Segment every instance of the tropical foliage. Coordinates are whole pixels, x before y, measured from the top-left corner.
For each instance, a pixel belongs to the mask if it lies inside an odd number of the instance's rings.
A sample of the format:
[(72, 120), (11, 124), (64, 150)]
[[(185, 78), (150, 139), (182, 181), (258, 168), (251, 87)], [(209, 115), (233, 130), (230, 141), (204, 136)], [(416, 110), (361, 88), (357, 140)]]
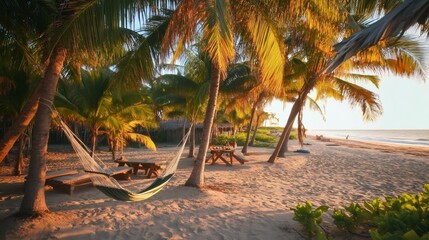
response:
[[(316, 101), (330, 98), (345, 100), (360, 107), (365, 119), (372, 119), (382, 111), (376, 95), (360, 86), (361, 81), (378, 85), (378, 77), (362, 74), (363, 70), (381, 71), (390, 70), (397, 74), (409, 76), (413, 74), (424, 75), (424, 50), (412, 39), (391, 39), (416, 22), (423, 24), (427, 32), (428, 3), (424, 0), (406, 1), (394, 9), (399, 0), (361, 1), (330, 1), (326, 0), (292, 1), (258, 0), (207, 0), (159, 1), (155, 0), (125, 1), (67, 1), (48, 0), (44, 1), (2, 1), (0, 21), (0, 106), (3, 119), (14, 117), (13, 124), (0, 142), (0, 162), (34, 117), (34, 142), (27, 181), (32, 187), (26, 187), (20, 213), (25, 214), (39, 214), (48, 210), (44, 198), (45, 154), (51, 122), (51, 105), (55, 98), (56, 107), (67, 121), (81, 123), (92, 130), (92, 151), (94, 152), (98, 135), (107, 134), (114, 155), (120, 139), (129, 139), (142, 142), (150, 148), (156, 147), (150, 139), (133, 131), (136, 126), (154, 127), (155, 122), (167, 116), (179, 116), (194, 122), (203, 120), (204, 130), (195, 166), (186, 185), (202, 187), (204, 183), (204, 161), (215, 121), (232, 123), (235, 129), (248, 125), (243, 152), (251, 140), (251, 127), (255, 141), (272, 140), (257, 133), (258, 127), (269, 115), (263, 111), (264, 104), (275, 98), (294, 103), (289, 119), (270, 161), (274, 161), (297, 116), (299, 133), (303, 133), (302, 116), (305, 102), (319, 110)], [(182, 73), (166, 75), (164, 71), (167, 59), (173, 63), (179, 59), (186, 65)], [(376, 25), (367, 27), (369, 20), (392, 9), (383, 20), (381, 29)], [(346, 43), (337, 45), (336, 50), (340, 52), (332, 65), (327, 64), (333, 57), (332, 45), (340, 39), (348, 36)], [(373, 30), (369, 40), (360, 36)], [(315, 91), (315, 99), (307, 98), (310, 91)], [(9, 99), (15, 90), (18, 98)], [(405, 10), (412, 10), (413, 14), (404, 14)], [(339, 63), (347, 59), (345, 63), (336, 68)], [(352, 34), (362, 29), (364, 33)]]
[[(356, 203), (351, 203), (342, 209), (334, 209), (332, 216), (335, 225), (341, 229), (344, 229), (350, 232), (356, 232), (357, 229), (369, 232), (372, 239), (380, 240), (385, 239), (403, 239), (407, 240), (420, 239), (429, 239), (429, 214), (428, 210), (429, 206), (429, 184), (426, 184), (423, 191), (416, 194), (404, 193), (395, 197), (387, 197), (383, 200), (379, 199), (363, 202), (362, 204)], [(307, 202), (304, 204), (300, 204), (295, 208), (291, 208), (294, 212), (294, 219), (302, 224), (305, 230), (310, 238), (315, 235), (318, 240), (321, 235), (326, 236), (319, 228), (319, 224), (324, 220), (321, 217), (322, 213), (328, 210), (328, 206), (321, 206), (313, 211), (311, 202)]]

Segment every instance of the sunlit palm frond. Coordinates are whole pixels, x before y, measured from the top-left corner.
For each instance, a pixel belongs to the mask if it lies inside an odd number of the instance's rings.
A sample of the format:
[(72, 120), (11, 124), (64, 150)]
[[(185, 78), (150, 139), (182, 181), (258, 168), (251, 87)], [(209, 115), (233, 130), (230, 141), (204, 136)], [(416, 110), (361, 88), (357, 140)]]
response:
[(156, 146), (154, 142), (153, 142), (151, 138), (145, 135), (137, 133), (127, 133), (124, 137), (127, 139), (134, 141), (139, 142), (143, 144), (149, 149), (156, 151)]
[(382, 114), (382, 107), (376, 94), (364, 88), (352, 83), (343, 80), (335, 77), (335, 82), (339, 90), (344, 97), (349, 101), (352, 106), (359, 105), (362, 111), (365, 120), (372, 120)]
[(235, 56), (232, 27), (232, 21), (229, 11), (229, 0), (214, 0), (206, 2), (206, 15), (204, 20), (203, 37), (207, 42), (206, 50), (214, 63), (218, 66), (222, 76), (226, 76), (228, 66)]
[(307, 96), (306, 102), (308, 106), (311, 110), (316, 111), (321, 115), (323, 120), (326, 121), (325, 111), (324, 113), (324, 111), (316, 101), (310, 97)]
[(283, 71), (285, 60), (284, 54), (285, 50), (284, 44), (280, 40), (279, 34), (272, 20), (259, 11), (250, 13), (246, 12), (242, 14), (250, 14), (240, 21), (245, 21), (246, 24), (244, 30), (255, 52), (257, 57), (263, 84), (274, 93), (280, 93), (283, 87)]
[(161, 48), (161, 58), (166, 59), (172, 48), (175, 48), (175, 53), (173, 57), (173, 62), (181, 55), (186, 44), (189, 44), (192, 40), (197, 30), (196, 29), (197, 25), (200, 21), (201, 15), (204, 11), (202, 2), (197, 0), (182, 0), (178, 5), (172, 17), (164, 37)]

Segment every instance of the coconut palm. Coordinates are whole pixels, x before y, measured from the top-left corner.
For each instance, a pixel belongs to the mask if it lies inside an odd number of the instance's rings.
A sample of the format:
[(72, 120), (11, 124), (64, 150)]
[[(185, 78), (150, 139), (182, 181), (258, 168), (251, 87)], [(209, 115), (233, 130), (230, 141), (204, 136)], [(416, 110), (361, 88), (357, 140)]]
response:
[[(297, 49), (302, 49), (304, 54), (308, 59), (310, 66), (308, 74), (305, 79), (305, 83), (299, 92), (297, 100), (293, 106), (287, 123), (274, 152), (268, 161), (273, 163), (280, 150), (281, 146), (284, 142), (287, 134), (290, 130), (295, 119), (303, 107), (306, 97), (310, 91), (314, 88), (318, 81), (322, 80), (332, 75), (321, 75), (327, 64), (327, 60), (331, 55), (329, 42), (333, 42), (336, 36), (338, 37), (341, 32), (330, 31), (332, 32), (323, 31), (326, 26), (319, 28), (314, 28), (311, 21), (304, 20), (300, 26), (301, 32), (290, 32), (289, 36), (294, 37), (290, 41), (300, 43), (295, 46), (301, 46)], [(388, 70), (392, 69), (398, 74), (403, 74), (407, 75), (413, 72), (421, 72), (421, 67), (422, 60), (421, 49), (417, 48), (414, 43), (410, 45), (406, 44), (401, 46), (399, 42), (395, 42), (382, 49), (379, 47), (365, 53), (363, 53), (347, 66), (344, 67), (341, 72), (346, 72), (352, 69), (383, 69)], [(340, 30), (338, 23), (338, 18), (337, 21), (328, 22), (334, 27), (330, 28)], [(306, 35), (302, 35), (302, 29), (308, 29)], [(407, 63), (406, 71), (402, 71), (404, 66), (403, 62)], [(396, 43), (400, 45), (395, 48), (391, 45)], [(330, 19), (326, 16), (320, 16), (324, 19)], [(390, 49), (389, 53), (385, 52)], [(318, 39), (314, 38), (318, 35)], [(411, 52), (414, 54), (406, 54)], [(320, 38), (324, 39), (321, 42)], [(412, 45), (415, 47), (410, 47)]]
[(132, 90), (118, 92), (112, 91), (111, 84), (113, 73), (111, 70), (103, 69), (102, 70), (82, 71), (82, 80), (78, 81), (62, 80), (55, 104), (61, 115), (68, 119), (79, 122), (91, 129), (92, 133), (91, 142), (91, 155), (93, 158), (96, 147), (97, 137), (101, 134), (106, 133), (112, 144), (112, 158), (115, 158), (116, 140), (119, 136), (141, 142), (151, 149), (155, 149), (155, 145), (149, 137), (139, 134), (133, 132), (134, 127), (139, 125), (146, 126), (153, 122), (150, 108), (142, 102), (140, 91)]
[[(2, 92), (0, 92), (0, 115), (4, 121), (8, 121), (13, 122), (18, 116), (26, 102), (30, 96), (35, 85), (40, 78), (39, 76), (32, 76), (22, 70), (8, 69), (3, 65), (0, 69), (0, 80), (2, 87)], [(25, 128), (24, 133), (19, 136), (18, 143), (18, 153), (14, 170), (14, 175), (22, 175), (24, 146), (29, 139), (31, 130), (31, 124)]]
[[(133, 13), (144, 11), (157, 4), (163, 4), (168, 1), (159, 2), (155, 1), (104, 1), (100, 0), (84, 1), (63, 1), (49, 0), (47, 1), (9, 1), (5, 4), (0, 5), (7, 16), (1, 18), (2, 27), (7, 25), (9, 19), (18, 24), (25, 23), (18, 28), (8, 28), (13, 35), (15, 29), (27, 29), (36, 33), (25, 45), (38, 46), (42, 57), (38, 65), (44, 74), (40, 84), (44, 88), (40, 88), (29, 101), (21, 114), (22, 118), (15, 122), (14, 128), (21, 129), (20, 125), (32, 118), (32, 110), (36, 109), (38, 96), (43, 96), (42, 103), (37, 109), (33, 135), (34, 143), (32, 150), (29, 171), (26, 183), (33, 187), (26, 187), (20, 213), (26, 215), (35, 215), (48, 211), (44, 198), (44, 182), (46, 165), (44, 158), (44, 149), (46, 149), (51, 118), (49, 105), (51, 105), (55, 95), (58, 79), (61, 74), (63, 64), (82, 52), (93, 53), (100, 55), (116, 56), (116, 49), (122, 55), (124, 43), (132, 43), (135, 35), (130, 31), (121, 27), (130, 23), (127, 18), (137, 16)], [(20, 13), (23, 9), (28, 10), (28, 14)], [(114, 44), (120, 48), (109, 47)], [(136, 17), (131, 20), (140, 19)], [(139, 78), (134, 79), (140, 82)]]
[(200, 30), (202, 31), (205, 50), (210, 57), (211, 62), (210, 85), (208, 105), (204, 121), (204, 129), (195, 167), (185, 185), (200, 187), (204, 186), (204, 162), (209, 143), (217, 102), (219, 88), (221, 79), (226, 75), (228, 65), (235, 58), (234, 39), (234, 31), (242, 36), (241, 40), (246, 40), (257, 57), (261, 69), (262, 79), (274, 88), (280, 87), (278, 84), (282, 77), (282, 67), (283, 63), (282, 44), (279, 40), (272, 18), (266, 14), (272, 10), (272, 5), (265, 4), (271, 1), (242, 1), (232, 4), (227, 0), (216, 1), (184, 0), (179, 3), (174, 13), (163, 42), (164, 53), (168, 52), (173, 45), (176, 49), (173, 60), (179, 56), (187, 44), (191, 43), (196, 32)]

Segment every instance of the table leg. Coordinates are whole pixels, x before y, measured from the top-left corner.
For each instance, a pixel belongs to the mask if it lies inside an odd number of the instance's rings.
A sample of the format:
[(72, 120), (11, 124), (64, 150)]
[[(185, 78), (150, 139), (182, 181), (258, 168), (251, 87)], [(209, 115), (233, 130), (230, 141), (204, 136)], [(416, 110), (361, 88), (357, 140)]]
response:
[(226, 165), (233, 165), (229, 163), (222, 155), (221, 153), (219, 156), (219, 157), (222, 161), (226, 163)]
[(136, 175), (137, 175), (139, 167), (139, 163), (134, 163), (132, 164), (133, 170), (133, 174)]

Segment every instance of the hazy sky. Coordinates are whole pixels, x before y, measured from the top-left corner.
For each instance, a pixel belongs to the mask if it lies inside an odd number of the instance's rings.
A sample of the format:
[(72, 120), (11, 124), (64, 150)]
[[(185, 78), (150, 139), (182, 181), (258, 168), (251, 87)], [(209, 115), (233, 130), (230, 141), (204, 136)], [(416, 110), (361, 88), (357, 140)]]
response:
[[(364, 122), (361, 111), (359, 107), (352, 107), (347, 101), (341, 102), (330, 100), (323, 104), (325, 108), (326, 121), (324, 121), (320, 114), (306, 108), (304, 111), (303, 121), (306, 128), (314, 130), (321, 129), (429, 129), (429, 81), (423, 82), (422, 80), (408, 79), (385, 74), (381, 79), (379, 89), (370, 88), (379, 95), (383, 108), (383, 115), (371, 122)], [(285, 109), (283, 102), (275, 101), (264, 109), (267, 112), (275, 113), (279, 120), (279, 125), (284, 126), (287, 120), (292, 103), (288, 103)]]

